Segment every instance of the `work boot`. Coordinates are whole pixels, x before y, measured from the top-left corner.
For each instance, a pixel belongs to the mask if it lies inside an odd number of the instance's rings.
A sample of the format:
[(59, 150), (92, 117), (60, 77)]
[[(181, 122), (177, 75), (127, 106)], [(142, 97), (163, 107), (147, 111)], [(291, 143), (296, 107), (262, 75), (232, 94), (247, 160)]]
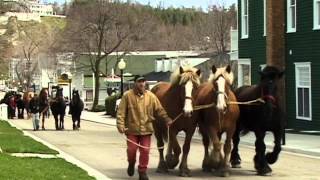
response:
[(147, 176), (146, 172), (139, 172), (139, 180), (149, 180), (148, 176)]
[(135, 167), (135, 163), (129, 163), (127, 171), (128, 176), (133, 176), (134, 175)]

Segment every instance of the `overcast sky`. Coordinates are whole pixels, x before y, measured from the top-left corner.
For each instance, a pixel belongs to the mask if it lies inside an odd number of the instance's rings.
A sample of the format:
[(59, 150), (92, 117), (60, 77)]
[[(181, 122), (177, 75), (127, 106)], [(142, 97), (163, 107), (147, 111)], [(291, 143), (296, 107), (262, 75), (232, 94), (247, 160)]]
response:
[[(218, 3), (224, 2), (227, 6), (237, 2), (237, 0), (134, 0), (142, 4), (146, 4), (150, 3), (152, 6), (156, 6), (159, 5), (160, 1), (165, 7), (173, 6), (174, 7), (197, 7), (197, 8), (200, 7), (205, 10), (207, 9), (208, 5)], [(57, 1), (55, 2), (63, 3), (66, 1), (64, 0), (41, 0), (44, 2), (48, 2), (48, 3)], [(70, 0), (66, 0), (68, 1)]]

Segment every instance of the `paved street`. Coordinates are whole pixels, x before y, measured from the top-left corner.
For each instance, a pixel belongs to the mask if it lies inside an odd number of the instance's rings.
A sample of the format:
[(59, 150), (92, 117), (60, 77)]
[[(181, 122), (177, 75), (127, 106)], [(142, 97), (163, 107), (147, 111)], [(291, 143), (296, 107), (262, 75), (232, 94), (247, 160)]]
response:
[[(127, 163), (126, 160), (126, 148), (125, 141), (122, 136), (118, 134), (114, 126), (84, 121), (82, 123), (82, 129), (79, 131), (72, 131), (70, 118), (66, 118), (66, 131), (55, 131), (53, 119), (48, 120), (46, 124), (47, 130), (43, 131), (33, 132), (31, 120), (12, 120), (15, 125), (43, 139), (56, 146), (62, 150), (101, 172), (112, 179), (133, 179), (127, 177), (126, 172)], [(254, 151), (252, 147), (241, 145), (241, 150), (243, 161), (243, 169), (232, 170), (232, 175), (228, 178), (221, 178), (214, 175), (214, 173), (207, 174), (202, 172), (200, 168), (203, 155), (203, 150), (202, 146), (198, 140), (194, 140), (192, 144), (189, 160), (189, 167), (192, 171), (193, 179), (212, 179), (210, 178), (220, 179), (286, 179), (290, 180), (297, 179), (315, 180), (320, 179), (319, 168), (320, 162), (320, 158), (307, 157), (303, 155), (298, 155), (290, 153), (282, 153), (277, 164), (272, 166), (274, 171), (272, 177), (261, 177), (255, 176), (252, 161)], [(155, 169), (158, 161), (158, 152), (152, 149), (150, 160), (150, 170), (149, 168), (150, 179), (186, 179), (177, 177), (179, 171), (175, 170), (166, 175), (155, 173)], [(152, 146), (155, 147), (155, 142)]]

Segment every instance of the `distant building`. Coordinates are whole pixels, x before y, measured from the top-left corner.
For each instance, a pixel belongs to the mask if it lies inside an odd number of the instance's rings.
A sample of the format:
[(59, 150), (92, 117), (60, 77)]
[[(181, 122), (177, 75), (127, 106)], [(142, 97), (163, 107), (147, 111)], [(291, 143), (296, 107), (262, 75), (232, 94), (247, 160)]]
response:
[(28, 8), (30, 9), (31, 13), (40, 15), (41, 16), (50, 16), (54, 15), (53, 10), (53, 6), (50, 4), (43, 4), (39, 2), (41, 1), (37, 0), (29, 0), (27, 3)]

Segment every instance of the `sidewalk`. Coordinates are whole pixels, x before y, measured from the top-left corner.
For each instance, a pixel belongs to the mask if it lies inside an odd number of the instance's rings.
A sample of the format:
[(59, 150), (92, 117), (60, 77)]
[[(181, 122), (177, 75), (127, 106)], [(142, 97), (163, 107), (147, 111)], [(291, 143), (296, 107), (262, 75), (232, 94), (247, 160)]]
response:
[[(320, 157), (320, 136), (315, 135), (303, 134), (299, 134), (287, 133), (286, 136), (286, 145), (282, 146), (283, 150), (289, 152), (302, 154), (311, 156), (315, 156)], [(93, 112), (83, 111), (81, 118), (84, 120), (99, 123), (108, 125), (112, 126), (116, 126), (116, 122), (115, 118), (108, 116), (103, 112), (97, 113)], [(255, 137), (253, 133), (249, 133), (249, 134), (241, 138), (241, 140), (240, 144), (244, 145), (253, 146), (255, 141)], [(273, 146), (273, 135), (270, 133), (268, 133), (265, 138), (265, 142), (267, 146), (267, 148), (272, 148)], [(201, 136), (196, 132), (194, 135), (193, 139), (196, 140), (201, 140)], [(179, 135), (183, 136), (183, 132)]]

